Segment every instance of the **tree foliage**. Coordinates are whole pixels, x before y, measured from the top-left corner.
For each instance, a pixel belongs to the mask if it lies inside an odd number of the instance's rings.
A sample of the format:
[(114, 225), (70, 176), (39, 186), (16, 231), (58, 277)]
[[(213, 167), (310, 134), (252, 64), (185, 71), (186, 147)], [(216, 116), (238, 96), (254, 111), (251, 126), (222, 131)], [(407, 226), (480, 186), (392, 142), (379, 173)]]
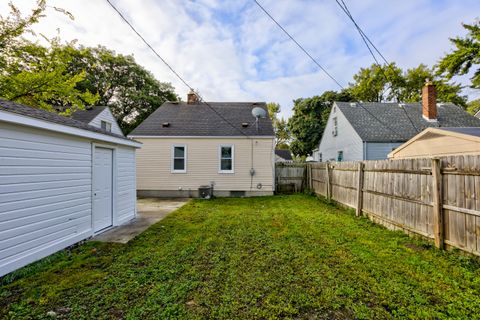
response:
[(467, 112), (468, 112), (473, 115), (480, 111), (480, 99), (475, 99), (477, 100), (473, 100), (469, 102), (468, 101), (467, 108)]
[(477, 68), (471, 80), (471, 87), (473, 88), (480, 89), (480, 20), (478, 20), (472, 24), (463, 24), (463, 26), (469, 33), (464, 37), (451, 38), (450, 40), (456, 48), (453, 51), (444, 56), (439, 62), (437, 66), (437, 74), (445, 76), (446, 79), (450, 79), (458, 75), (464, 75), (468, 73), (473, 66)]
[(421, 101), (421, 91), (426, 79), (432, 80), (436, 86), (438, 100), (444, 102), (451, 102), (466, 108), (466, 97), (461, 94), (462, 87), (458, 84), (452, 83), (448, 83), (446, 79), (435, 75), (434, 70), (422, 64), (414, 68), (403, 70), (393, 63), (388, 66), (381, 66), (374, 64), (367, 68), (362, 68), (358, 73), (353, 76), (354, 83), (351, 84), (349, 89), (356, 100), (368, 102), (384, 102), (388, 101), (405, 102), (417, 102)]
[(175, 93), (174, 88), (171, 84), (158, 81), (150, 72), (135, 62), (134, 56), (125, 56), (101, 46), (93, 48), (81, 47), (77, 49), (70, 47), (65, 48), (73, 58), (69, 68), (71, 75), (85, 70), (85, 78), (77, 84), (77, 89), (83, 92), (93, 92), (99, 96), (97, 104), (109, 106), (124, 133), (128, 133), (166, 101), (177, 101), (178, 97)]
[(291, 150), (295, 156), (305, 156), (311, 153), (318, 145), (322, 136), (332, 105), (334, 101), (352, 101), (351, 91), (345, 90), (340, 92), (330, 91), (326, 91), (320, 96), (316, 96), (309, 98), (302, 98), (294, 100), (293, 115), (288, 121), (288, 129), (291, 134), (292, 141), (290, 145)]
[(279, 118), (278, 115), (281, 110), (281, 106), (277, 103), (271, 102), (267, 104), (267, 109), (269, 116), (272, 121), (273, 128), (275, 133), (276, 140), (276, 144), (275, 149), (288, 149), (289, 135), (287, 124), (287, 121), (283, 118)]
[[(178, 99), (171, 84), (158, 81), (150, 72), (136, 63), (133, 57), (118, 54), (104, 47), (88, 48), (77, 46), (75, 42), (61, 43), (59, 38), (49, 39), (47, 48), (27, 40), (22, 36), (28, 33), (35, 35), (31, 27), (43, 17), (46, 6), (45, 0), (39, 0), (35, 8), (30, 15), (23, 17), (18, 9), (11, 3), (11, 13), (7, 18), (0, 17), (0, 97), (50, 111), (58, 111), (67, 115), (88, 105), (96, 104), (109, 106), (124, 132), (129, 132), (167, 100), (173, 101)], [(72, 18), (71, 14), (63, 9), (54, 7), (55, 10)]]
[(45, 1), (40, 0), (29, 16), (23, 18), (17, 7), (10, 3), (11, 14), (5, 18), (0, 16), (0, 96), (7, 99), (54, 112), (56, 106), (63, 113), (68, 114), (77, 109), (83, 109), (85, 105), (90, 105), (96, 102), (97, 96), (88, 91), (81, 91), (76, 88), (77, 83), (83, 80), (86, 75), (82, 69), (73, 74), (67, 71), (71, 58), (65, 51), (63, 47), (73, 47), (73, 42), (64, 45), (60, 44), (60, 40), (56, 38), (49, 40), (49, 48), (44, 47), (23, 38), (24, 33), (33, 33), (30, 27), (43, 17), (46, 6)]

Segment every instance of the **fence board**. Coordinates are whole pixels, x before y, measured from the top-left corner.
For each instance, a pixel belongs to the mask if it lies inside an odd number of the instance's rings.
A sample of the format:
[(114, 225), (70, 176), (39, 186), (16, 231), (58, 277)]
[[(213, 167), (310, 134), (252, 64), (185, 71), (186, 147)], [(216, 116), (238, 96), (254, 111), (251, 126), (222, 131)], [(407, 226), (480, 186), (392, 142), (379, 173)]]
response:
[[(432, 166), (432, 159), (401, 159), (399, 160), (363, 161), (363, 180), (361, 184), (362, 191), (358, 192), (359, 185), (358, 162), (338, 162), (308, 164), (310, 172), (310, 185), (317, 194), (328, 197), (330, 192), (331, 199), (348, 206), (356, 208), (359, 202), (358, 195), (361, 194), (361, 200), (362, 212), (374, 221), (393, 229), (403, 229), (408, 233), (417, 234), (434, 239), (434, 208)], [(442, 218), (445, 243), (480, 256), (480, 156), (451, 156), (440, 159), (440, 176), (442, 187), (440, 213)], [(327, 172), (330, 173), (330, 185), (327, 180)]]
[(306, 168), (306, 164), (302, 163), (276, 163), (275, 168), (275, 174), (276, 188), (277, 192), (282, 193), (302, 192), (307, 185), (306, 176), (307, 172)]

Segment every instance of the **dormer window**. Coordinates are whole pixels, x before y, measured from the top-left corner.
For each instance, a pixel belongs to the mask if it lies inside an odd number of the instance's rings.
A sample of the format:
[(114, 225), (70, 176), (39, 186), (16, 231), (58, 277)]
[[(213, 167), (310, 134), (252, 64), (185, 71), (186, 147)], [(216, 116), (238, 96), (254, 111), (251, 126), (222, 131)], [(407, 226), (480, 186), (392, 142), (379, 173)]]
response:
[(111, 128), (112, 124), (109, 122), (102, 120), (101, 123), (101, 128), (106, 131), (111, 132)]

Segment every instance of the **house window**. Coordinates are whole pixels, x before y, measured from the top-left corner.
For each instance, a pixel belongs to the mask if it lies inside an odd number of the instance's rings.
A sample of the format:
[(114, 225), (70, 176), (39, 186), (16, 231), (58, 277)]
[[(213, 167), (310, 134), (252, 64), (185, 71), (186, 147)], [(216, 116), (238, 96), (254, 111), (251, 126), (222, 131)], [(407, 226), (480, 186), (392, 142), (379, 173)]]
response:
[(234, 171), (234, 146), (232, 145), (221, 145), (219, 148), (219, 173), (233, 173)]
[(174, 145), (172, 148), (172, 173), (186, 173), (186, 165), (187, 153), (187, 149), (185, 145)]
[(112, 124), (109, 122), (102, 120), (101, 121), (101, 128), (106, 131), (111, 132), (111, 128)]
[(343, 161), (343, 151), (338, 151), (337, 156), (337, 161), (339, 162)]
[(319, 157), (318, 161), (321, 162), (322, 162), (322, 153), (319, 153)]
[(332, 134), (333, 136), (337, 136), (338, 132), (338, 126), (337, 117), (334, 117), (333, 120), (333, 127)]

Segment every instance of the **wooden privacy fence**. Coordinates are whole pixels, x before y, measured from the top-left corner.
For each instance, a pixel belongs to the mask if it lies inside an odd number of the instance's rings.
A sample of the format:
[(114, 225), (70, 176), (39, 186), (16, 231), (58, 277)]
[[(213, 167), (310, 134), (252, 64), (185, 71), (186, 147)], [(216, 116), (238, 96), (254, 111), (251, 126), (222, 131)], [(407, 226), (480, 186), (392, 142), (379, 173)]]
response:
[(307, 170), (307, 186), (321, 195), (355, 209), (357, 215), (366, 215), (372, 220), (391, 229), (402, 229), (408, 233), (417, 234), (434, 240), (437, 247), (442, 248), (446, 245), (464, 250), (480, 256), (480, 156), (460, 156), (437, 159), (412, 159), (351, 162), (338, 162), (309, 164)]
[(284, 163), (280, 162), (275, 164), (275, 190), (280, 193), (289, 193), (300, 192), (304, 190), (306, 183), (306, 163)]

